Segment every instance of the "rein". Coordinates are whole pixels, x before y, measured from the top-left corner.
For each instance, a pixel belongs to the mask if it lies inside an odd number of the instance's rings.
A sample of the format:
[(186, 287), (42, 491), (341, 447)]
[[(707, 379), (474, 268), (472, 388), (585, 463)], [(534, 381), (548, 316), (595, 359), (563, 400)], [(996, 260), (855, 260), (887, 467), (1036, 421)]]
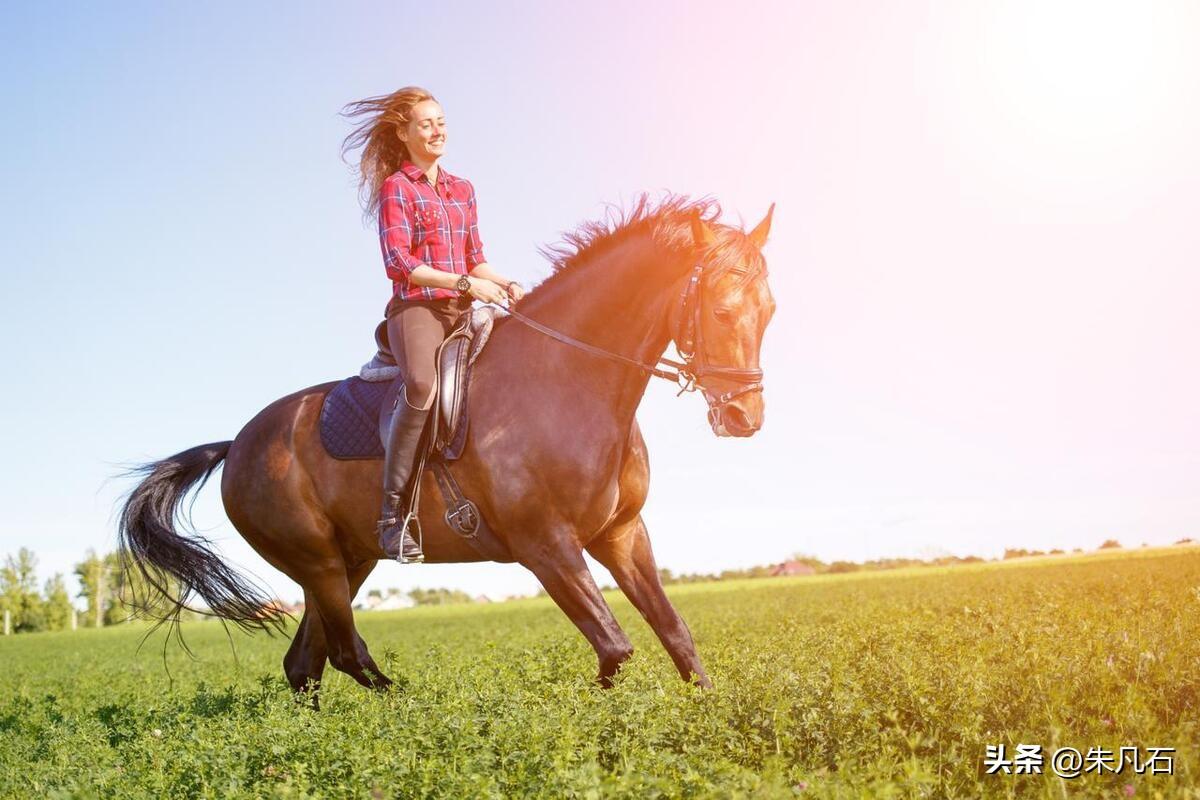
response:
[[(507, 313), (516, 318), (524, 324), (558, 341), (592, 354), (637, 367), (654, 376), (682, 384), (683, 376), (691, 376), (686, 371), (686, 365), (666, 358), (660, 358), (656, 364), (651, 364), (627, 357), (581, 341), (546, 326), (510, 308), (506, 308)], [(658, 368), (660, 363), (676, 368), (675, 373)]]
[(763, 370), (710, 365), (704, 357), (702, 343), (700, 283), (703, 265), (698, 263), (681, 293), (681, 330), (673, 337), (683, 362), (660, 356), (655, 363), (644, 362), (586, 343), (547, 326), (511, 308), (505, 308), (506, 312), (527, 326), (555, 340), (594, 355), (636, 367), (653, 376), (671, 381), (681, 388), (677, 395), (703, 387), (699, 383), (703, 377), (712, 376), (744, 385), (737, 389), (723, 393), (713, 400), (706, 395), (711, 414), (743, 394), (762, 390)]

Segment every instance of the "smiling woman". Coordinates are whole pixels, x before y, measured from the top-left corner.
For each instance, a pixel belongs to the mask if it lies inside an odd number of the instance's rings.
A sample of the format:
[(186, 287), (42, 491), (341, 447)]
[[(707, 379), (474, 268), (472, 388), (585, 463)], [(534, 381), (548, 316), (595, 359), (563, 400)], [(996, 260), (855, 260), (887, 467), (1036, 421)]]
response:
[(434, 399), (436, 383), (435, 351), (470, 311), (473, 299), (494, 303), (523, 297), (523, 289), (491, 268), (483, 255), (473, 184), (439, 167), (447, 141), (446, 116), (441, 106), (428, 90), (410, 85), (388, 95), (351, 103), (344, 113), (351, 117), (366, 116), (365, 122), (345, 140), (345, 150), (362, 146), (359, 169), (367, 213), (376, 215), (386, 275), (392, 280), (392, 297), (385, 310), (388, 339), (403, 371), (380, 409), (379, 430), (386, 452), (382, 506), (378, 525), (380, 548), (401, 563), (424, 561), (421, 542), (408, 531), (413, 512), (404, 513), (405, 488), (410, 479), (418, 445)]

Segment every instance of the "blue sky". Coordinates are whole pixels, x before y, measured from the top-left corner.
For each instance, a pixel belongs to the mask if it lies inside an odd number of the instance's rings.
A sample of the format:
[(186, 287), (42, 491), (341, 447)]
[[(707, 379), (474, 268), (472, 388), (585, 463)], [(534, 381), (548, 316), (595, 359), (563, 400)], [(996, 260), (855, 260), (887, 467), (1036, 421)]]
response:
[[(1194, 209), (1200, 206), (1198, 66), (1186, 43), (1200, 28), (1187, 5), (1149, 2), (1139, 10), (1048, 17), (1032, 2), (1000, 15), (981, 2), (924, 6), (752, 4), (734, 15), (727, 5), (399, 4), (155, 4), (6, 6), (0, 28), (3, 271), (4, 461), (0, 469), (0, 554), (28, 546), (39, 554), (42, 576), (69, 571), (87, 548), (112, 549), (114, 504), (129, 484), (111, 478), (123, 464), (163, 457), (200, 443), (230, 439), (262, 406), (297, 388), (352, 374), (366, 357), (388, 293), (373, 226), (363, 223), (351, 170), (339, 159), (344, 103), (412, 83), (430, 87), (445, 106), (451, 130), (445, 167), (475, 182), (489, 261), (530, 284), (549, 272), (536, 247), (644, 190), (716, 196), (731, 223), (755, 224), (772, 201), (779, 204), (767, 253), (778, 311), (765, 340), (767, 426), (750, 441), (717, 440), (706, 427), (702, 400), (652, 385), (639, 415), (651, 452), (653, 481), (646, 516), (661, 566), (701, 572), (777, 561), (798, 550), (829, 559), (955, 553), (996, 556), (1006, 547), (1093, 547), (1105, 538), (1162, 543), (1200, 533), (1197, 347)], [(379, 566), (367, 587), (449, 586), (494, 594), (533, 591), (535, 580), (516, 565)], [(197, 521), (230, 557), (291, 599), (300, 591), (253, 553), (225, 520), (214, 484), (196, 502)]]

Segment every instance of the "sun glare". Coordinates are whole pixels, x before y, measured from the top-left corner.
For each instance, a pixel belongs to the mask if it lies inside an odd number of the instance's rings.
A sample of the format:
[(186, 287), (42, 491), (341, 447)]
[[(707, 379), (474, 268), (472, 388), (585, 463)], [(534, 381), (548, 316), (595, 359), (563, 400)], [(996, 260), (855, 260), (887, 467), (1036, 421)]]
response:
[(1171, 9), (1154, 2), (1086, 2), (1082, 0), (1030, 0), (989, 5), (983, 65), (995, 99), (1007, 108), (1003, 110), (1036, 128), (1041, 135), (1075, 147), (1106, 149), (1128, 143), (1129, 137), (1155, 122), (1164, 100), (1179, 81)]
[(1188, 153), (1200, 119), (1194, 99), (1200, 79), (1200, 57), (1188, 40), (1200, 21), (1200, 5), (1164, 1), (1124, 2), (1069, 0), (1007, 0), (1001, 3), (953, 4), (936, 22), (930, 85), (948, 164), (973, 181), (975, 196), (987, 202), (1070, 217), (1123, 219), (1131, 202), (1178, 170), (1180, 153)]

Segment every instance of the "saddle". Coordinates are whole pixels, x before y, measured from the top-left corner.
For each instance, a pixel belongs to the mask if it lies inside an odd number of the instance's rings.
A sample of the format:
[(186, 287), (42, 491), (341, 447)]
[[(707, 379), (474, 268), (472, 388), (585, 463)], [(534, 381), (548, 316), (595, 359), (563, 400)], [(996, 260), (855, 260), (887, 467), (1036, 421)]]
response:
[[(471, 369), (490, 336), (494, 322), (496, 309), (489, 307), (483, 307), (463, 315), (463, 319), (441, 344), (436, 357), (439, 367), (436, 386), (437, 408), (433, 449), (449, 461), (456, 460), (461, 454), (465, 441), (468, 422), (466, 407), (466, 399)], [(391, 350), (386, 321), (381, 321), (373, 333), (378, 352), (360, 370), (359, 377), (365, 381), (390, 383), (400, 376), (400, 369)]]
[[(497, 309), (483, 306), (468, 313), (437, 349), (437, 399), (419, 448), (411, 485), (409, 508), (416, 515), (420, 492), (416, 490), (426, 467), (432, 472), (446, 505), (446, 522), (453, 531), (463, 537), (486, 559), (511, 562), (513, 558), (504, 544), (490, 530), (475, 504), (463, 494), (448, 465), (463, 453), (469, 425), (466, 402), (472, 367), (490, 337)], [(388, 341), (386, 321), (378, 324), (374, 334), (377, 352), (359, 371), (359, 375), (344, 379), (326, 395), (320, 415), (320, 432), (323, 445), (332, 457), (340, 459), (384, 458), (382, 440), (387, 431), (380, 430), (380, 410), (385, 398), (393, 396), (403, 378)]]

